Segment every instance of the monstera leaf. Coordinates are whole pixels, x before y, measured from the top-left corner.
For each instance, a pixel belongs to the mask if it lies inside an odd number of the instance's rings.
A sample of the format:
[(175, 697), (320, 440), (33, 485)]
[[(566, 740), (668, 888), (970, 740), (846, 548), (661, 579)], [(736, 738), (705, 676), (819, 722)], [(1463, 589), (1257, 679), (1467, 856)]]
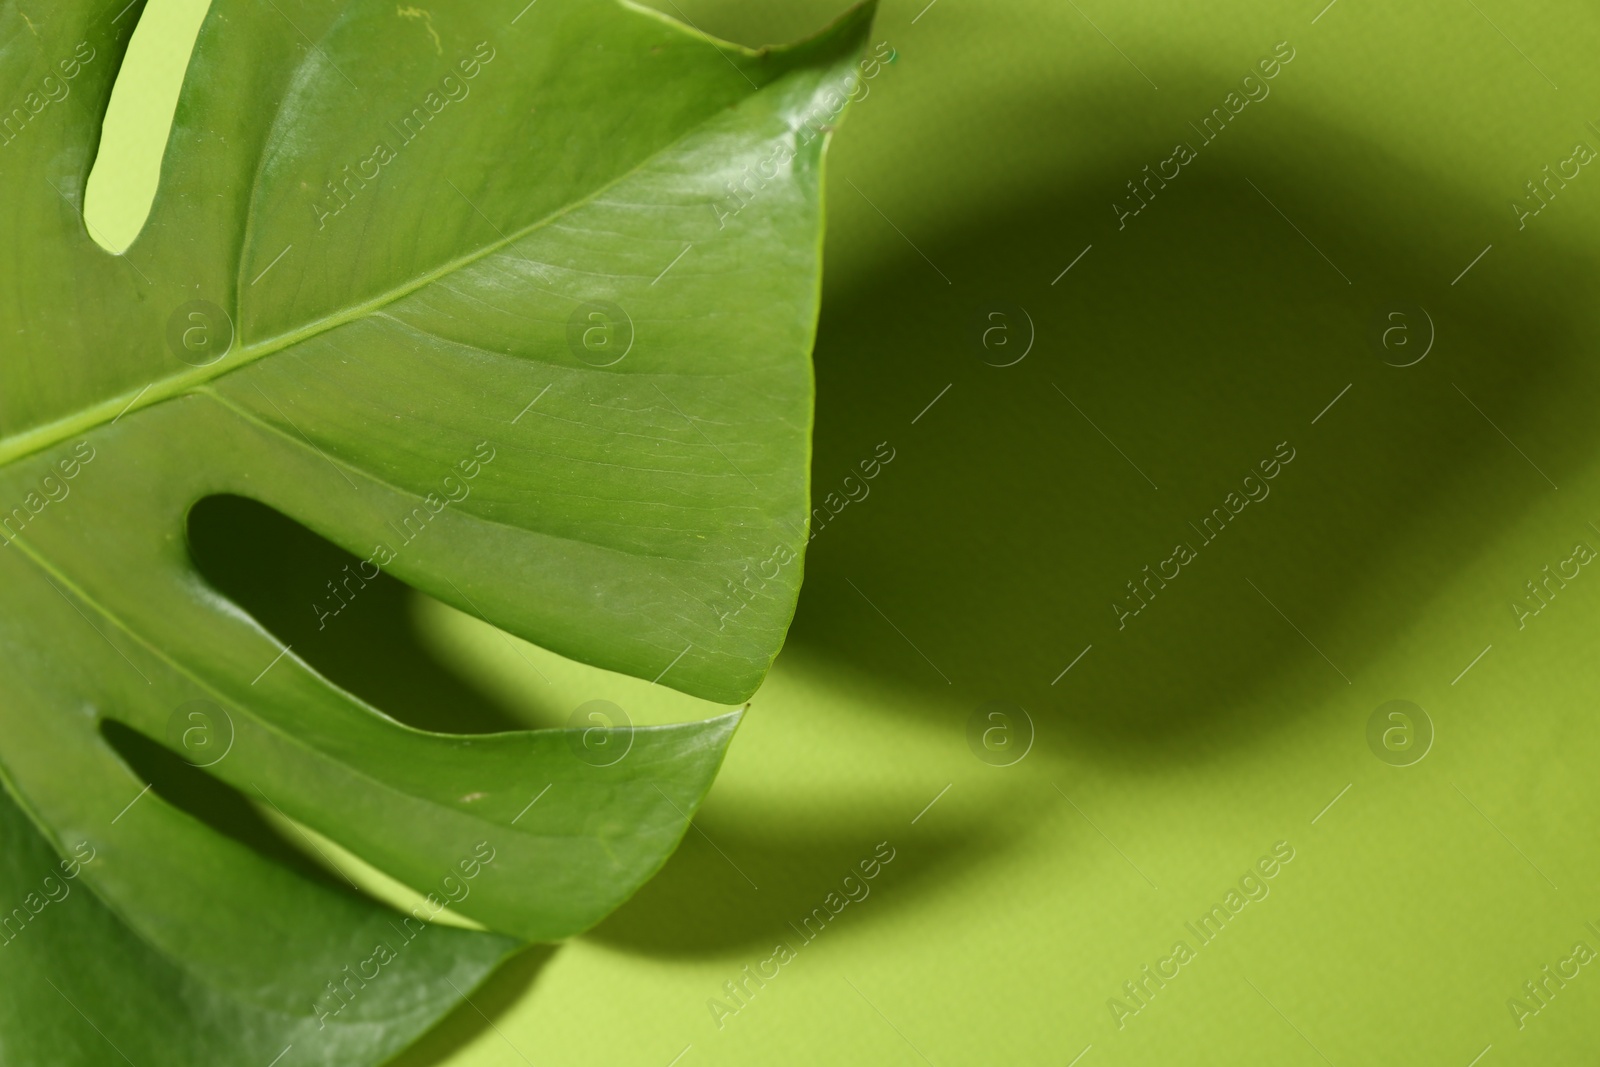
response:
[[(108, 255), (86, 232), (81, 202), (112, 84), (141, 4), (0, 2), (0, 86), (16, 107), (0, 117), (0, 671), (0, 1059), (9, 1064), (369, 1064), (385, 1058), (448, 1010), (518, 944), (578, 933), (629, 896), (674, 849), (717, 770), (738, 718), (638, 730), (621, 761), (582, 760), (582, 740), (560, 730), (467, 736), (416, 731), (332, 684), (196, 570), (185, 519), (204, 498), (246, 496), (299, 521), (361, 561), (329, 579), (351, 596), (382, 572), (562, 654), (728, 704), (744, 700), (762, 680), (794, 610), (806, 520), (813, 336), (818, 298), (822, 147), (851, 90), (870, 13), (860, 9), (814, 40), (789, 48), (743, 51), (611, 0), (460, 0), (424, 9), (364, 0), (215, 0), (198, 37), (148, 222), (125, 256)], [(429, 899), (409, 916), (249, 845), (148, 786), (140, 746), (198, 767), (216, 810), (249, 802), (331, 840)], [(444, 903), (480, 929), (426, 924)]]

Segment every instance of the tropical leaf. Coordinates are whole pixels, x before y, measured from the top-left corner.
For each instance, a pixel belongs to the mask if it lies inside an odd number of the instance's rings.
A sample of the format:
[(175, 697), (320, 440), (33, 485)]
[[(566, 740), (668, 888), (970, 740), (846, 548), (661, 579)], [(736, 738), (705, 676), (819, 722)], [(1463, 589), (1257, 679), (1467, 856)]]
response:
[[(114, 78), (140, 9), (67, 0), (44, 14), (0, 0), (0, 85), (17, 108), (0, 116), (0, 337), (0, 658), (6, 683), (0, 706), (0, 1061), (14, 1063), (191, 1063), (376, 1063), (412, 1039), (520, 943), (581, 932), (629, 896), (672, 852), (714, 777), (739, 716), (630, 732), (622, 760), (589, 759), (584, 730), (448, 735), (411, 729), (338, 687), (200, 575), (185, 537), (186, 516), (207, 497), (246, 496), (297, 520), (360, 561), (327, 579), (334, 595), (356, 596), (380, 571), (563, 655), (729, 704), (750, 696), (782, 643), (800, 581), (808, 489), (812, 340), (818, 302), (822, 149), (853, 85), (868, 8), (797, 47), (745, 51), (609, 0), (512, 0), (417, 7), (321, 0), (215, 0), (197, 40), (147, 224), (124, 256), (109, 255), (86, 233), (81, 202)], [(261, 810), (320, 835), (431, 898), (408, 917), (285, 859), (237, 828)], [(486, 930), (425, 925), (442, 903)]]

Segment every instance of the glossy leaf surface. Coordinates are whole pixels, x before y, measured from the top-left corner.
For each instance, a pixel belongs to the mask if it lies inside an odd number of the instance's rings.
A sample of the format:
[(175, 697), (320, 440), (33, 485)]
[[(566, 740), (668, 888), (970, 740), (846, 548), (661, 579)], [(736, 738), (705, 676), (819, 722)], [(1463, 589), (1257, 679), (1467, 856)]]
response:
[[(359, 567), (326, 576), (335, 595), (354, 596), (378, 570), (558, 653), (728, 704), (750, 696), (782, 642), (801, 577), (811, 413), (810, 351), (818, 296), (822, 148), (847, 99), (869, 12), (861, 9), (805, 45), (754, 52), (720, 44), (651, 13), (593, 0), (442, 5), (217, 0), (199, 33), (148, 224), (123, 257), (109, 255), (85, 232), (80, 203), (118, 63), (140, 12), (69, 1), (42, 15), (0, 2), (0, 80), (23, 110), (0, 138), (0, 326), (0, 584), (2, 908), (18, 908), (0, 946), (0, 1045), (25, 1062), (106, 1063), (111, 1045), (136, 1062), (266, 1063), (292, 1044), (286, 1063), (378, 1063), (436, 1019), (520, 941), (558, 939), (586, 929), (632, 893), (670, 855), (714, 777), (739, 716), (633, 731), (620, 761), (588, 759), (582, 730), (453, 735), (410, 729), (333, 684), (201, 577), (186, 542), (185, 519), (199, 500), (229, 494), (268, 504), (357, 556)], [(228, 836), (150, 784), (127, 750), (131, 734), (181, 756), (227, 796), (316, 831), (401, 882), (483, 925), (485, 933), (424, 925)]]

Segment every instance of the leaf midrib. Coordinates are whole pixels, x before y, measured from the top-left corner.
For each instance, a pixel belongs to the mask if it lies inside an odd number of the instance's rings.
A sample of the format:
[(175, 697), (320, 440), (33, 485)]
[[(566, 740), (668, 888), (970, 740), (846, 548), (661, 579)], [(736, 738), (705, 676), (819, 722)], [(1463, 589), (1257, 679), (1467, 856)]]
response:
[[(375, 313), (436, 282), (503, 250), (588, 204), (642, 170), (710, 122), (714, 114), (701, 119), (609, 181), (527, 225), (347, 309), (314, 319), (299, 328), (234, 349), (213, 363), (153, 381), (141, 389), (124, 392), (65, 417), (0, 440), (0, 468), (162, 402), (182, 396), (271, 355)], [(781, 78), (757, 88), (746, 100), (772, 88)]]

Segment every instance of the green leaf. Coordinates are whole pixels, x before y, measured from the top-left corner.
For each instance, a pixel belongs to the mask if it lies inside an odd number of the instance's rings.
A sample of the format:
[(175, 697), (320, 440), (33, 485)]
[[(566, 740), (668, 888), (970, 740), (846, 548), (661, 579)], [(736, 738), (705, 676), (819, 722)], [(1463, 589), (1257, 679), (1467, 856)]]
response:
[[(86, 232), (80, 208), (103, 113), (138, 10), (69, 0), (38, 17), (0, 0), (0, 81), (22, 109), (0, 119), (0, 255), (8, 284), (0, 298), (0, 659), (6, 684), (0, 707), (0, 956), (0, 1046), (7, 1062), (132, 1062), (264, 1064), (292, 1044), (290, 1063), (377, 1063), (447, 1010), (517, 944), (579, 933), (619, 905), (667, 859), (712, 782), (739, 715), (602, 736), (629, 746), (616, 763), (587, 757), (580, 729), (463, 736), (410, 729), (334, 685), (199, 574), (185, 538), (186, 516), (206, 497), (246, 496), (292, 517), (364, 562), (327, 579), (353, 596), (378, 569), (552, 651), (727, 704), (747, 699), (776, 655), (795, 605), (805, 538), (823, 148), (852, 88), (870, 6), (801, 46), (751, 51), (716, 42), (649, 12), (595, 0), (404, 5), (316, 0), (216, 0), (198, 36), (147, 225), (123, 257), (107, 254)], [(425, 927), (368, 898), (304, 872), (206, 812), (253, 807), (308, 828), (489, 930)], [(188, 760), (146, 796), (163, 751)], [(332, 601), (306, 610), (334, 626)], [(213, 799), (180, 805), (184, 787)]]

